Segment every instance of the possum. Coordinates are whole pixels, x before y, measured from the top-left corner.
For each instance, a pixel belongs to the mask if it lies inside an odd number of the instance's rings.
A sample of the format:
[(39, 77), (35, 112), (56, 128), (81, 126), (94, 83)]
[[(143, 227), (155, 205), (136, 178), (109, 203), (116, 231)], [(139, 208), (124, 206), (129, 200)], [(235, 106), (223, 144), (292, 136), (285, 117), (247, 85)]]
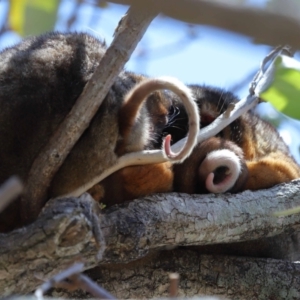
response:
[[(232, 192), (237, 193), (248, 189), (252, 190), (265, 189), (280, 183), (286, 182), (300, 177), (300, 168), (289, 152), (288, 148), (276, 130), (268, 123), (263, 120), (252, 111), (248, 111), (222, 130), (219, 134), (200, 143), (195, 147), (192, 153), (184, 162), (177, 164), (166, 162), (164, 172), (157, 172), (156, 166), (132, 166), (119, 171), (104, 182), (105, 186), (102, 190), (102, 202), (107, 205), (116, 204), (156, 192), (181, 192), (193, 194)], [(210, 124), (231, 105), (239, 101), (234, 95), (221, 89), (195, 85), (190, 85), (200, 111), (200, 120), (199, 127), (203, 128)], [(176, 97), (172, 96), (171, 100), (173, 104), (170, 108), (169, 117), (169, 122), (163, 130), (163, 134), (156, 141), (156, 147), (160, 147), (164, 135), (171, 135), (173, 144), (185, 137), (189, 129), (187, 113)]]
[[(240, 159), (239, 167), (243, 170), (240, 174), (240, 179), (243, 184), (237, 184), (239, 188), (233, 188), (233, 191), (266, 189), (280, 183), (287, 182), (300, 177), (300, 168), (291, 155), (287, 146), (277, 132), (270, 124), (263, 120), (252, 111), (248, 111), (222, 130), (217, 136), (220, 144), (231, 142), (229, 143), (236, 148), (235, 153), (242, 152), (242, 156), (238, 154)], [(203, 128), (213, 122), (218, 116), (226, 111), (229, 106), (239, 101), (232, 93), (217, 88), (195, 85), (190, 85), (199, 108), (200, 114), (200, 128)], [(171, 134), (172, 138), (172, 143), (175, 143), (186, 135), (188, 129), (187, 116), (185, 110), (179, 102), (173, 99), (173, 105), (170, 112), (169, 123), (163, 131), (163, 135)], [(198, 181), (194, 179), (194, 190), (192, 191), (191, 186), (186, 177), (193, 169), (193, 159), (196, 155), (192, 156), (181, 165), (174, 165), (174, 190), (178, 192), (203, 192), (202, 181), (198, 174), (194, 173)], [(228, 167), (222, 168), (222, 164), (215, 170), (219, 172), (218, 177), (226, 179), (226, 172), (228, 172)], [(194, 163), (197, 163), (197, 158)]]
[[(245, 162), (243, 152), (241, 148), (233, 142), (221, 138), (213, 137), (197, 145), (190, 156), (183, 162), (179, 163), (168, 162), (157, 164), (138, 166), (130, 166), (116, 172), (91, 189), (89, 191), (94, 198), (107, 206), (118, 204), (154, 193), (161, 192), (169, 192), (176, 191), (190, 193), (205, 193), (212, 192), (216, 193), (229, 192), (238, 192), (244, 189), (246, 181), (248, 178), (248, 169)], [(164, 132), (171, 128), (176, 141), (184, 137), (187, 131), (182, 136), (180, 127), (168, 125)], [(181, 121), (181, 115), (175, 116), (171, 116), (172, 124)], [(188, 121), (186, 113), (184, 109), (185, 116), (184, 121)], [(185, 123), (186, 128), (189, 128), (189, 124)], [(134, 88), (138, 91), (139, 85)], [(125, 128), (129, 126), (120, 126)], [(203, 117), (200, 110), (201, 118)]]
[(126, 167), (116, 172), (88, 191), (94, 198), (107, 206), (118, 204), (154, 193), (172, 192), (175, 191), (193, 194), (233, 192), (238, 192), (243, 190), (248, 176), (248, 170), (244, 160), (242, 150), (236, 145), (230, 141), (222, 139), (216, 137), (212, 137), (196, 145), (190, 156), (184, 161), (180, 163), (176, 163), (169, 161), (165, 163)]
[[(116, 172), (100, 183), (88, 190), (95, 200), (101, 201), (103, 204), (111, 205), (133, 199), (137, 197), (142, 196), (156, 192), (167, 192), (172, 190), (173, 182), (173, 174), (171, 161), (163, 163), (144, 165), (126, 167)], [(134, 126), (134, 119), (136, 114), (143, 99), (151, 92), (158, 89), (168, 89), (181, 96), (189, 115), (189, 134), (185, 145), (181, 151), (177, 154), (173, 154), (170, 149), (170, 137), (165, 139), (164, 147), (167, 157), (176, 163), (182, 162), (184, 158), (188, 157), (191, 153), (195, 145), (198, 132), (199, 115), (197, 107), (195, 103), (188, 100), (185, 95), (189, 94), (184, 85), (175, 79), (150, 79), (143, 81), (134, 87), (125, 98), (124, 103), (119, 113), (119, 130), (121, 138), (117, 144), (116, 153), (121, 155), (126, 153), (125, 147), (129, 142), (129, 134)]]
[[(90, 35), (81, 33), (64, 33), (54, 32), (36, 37), (27, 38), (15, 46), (7, 48), (0, 52), (0, 142), (1, 146), (0, 157), (0, 184), (12, 175), (18, 175), (26, 182), (32, 163), (69, 112), (95, 70), (106, 50), (105, 44)], [(129, 72), (122, 71), (118, 76), (88, 127), (70, 152), (65, 161), (54, 177), (49, 188), (48, 198), (68, 194), (82, 186), (115, 163), (120, 154), (118, 147), (122, 134), (119, 127), (120, 112), (124, 104), (125, 95), (137, 84), (146, 77)], [(154, 148), (155, 136), (159, 136), (163, 127), (168, 122), (167, 115), (171, 103), (163, 91), (153, 93), (142, 102), (131, 118), (130, 130), (126, 131), (126, 142), (122, 144), (122, 153)], [(22, 219), (22, 212), (18, 201), (0, 215), (0, 231), (17, 226), (14, 221)], [(185, 159), (187, 146), (180, 154), (180, 159)], [(170, 159), (176, 159), (177, 154), (167, 153)]]

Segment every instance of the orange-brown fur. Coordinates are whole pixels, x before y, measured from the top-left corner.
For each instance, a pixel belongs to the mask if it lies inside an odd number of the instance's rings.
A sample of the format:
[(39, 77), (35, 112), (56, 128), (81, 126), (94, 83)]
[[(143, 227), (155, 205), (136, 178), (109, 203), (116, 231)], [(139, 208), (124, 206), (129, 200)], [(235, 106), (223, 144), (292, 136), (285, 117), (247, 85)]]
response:
[(299, 169), (295, 162), (284, 154), (280, 152), (273, 152), (266, 157), (256, 160), (249, 160), (246, 162), (248, 170), (250, 175), (245, 187), (245, 189), (256, 190), (258, 189), (271, 187), (279, 183), (287, 182), (300, 177), (299, 173)]
[(174, 176), (171, 162), (165, 162), (167, 163), (133, 166), (127, 167), (118, 171), (107, 178), (99, 184), (103, 189), (104, 193), (96, 195), (94, 190), (97, 185), (90, 190), (91, 194), (95, 199), (108, 206), (121, 203), (154, 193), (165, 192), (171, 192), (173, 189), (173, 178)]
[[(288, 149), (275, 129), (252, 112), (248, 112), (221, 131), (218, 137), (208, 139), (196, 147), (190, 157), (182, 163), (173, 165), (174, 179), (172, 191), (192, 193), (206, 193), (205, 178), (199, 178), (198, 170), (207, 154), (214, 150), (228, 148), (241, 158), (242, 172), (231, 192), (236, 192), (247, 189), (254, 190), (269, 188), (281, 182), (287, 182), (300, 176), (300, 168), (289, 153)], [(157, 166), (148, 165), (139, 167), (131, 167), (121, 170), (115, 175), (118, 180), (118, 184), (114, 185), (111, 178), (109, 190), (121, 185), (122, 189), (119, 193), (109, 191), (104, 197), (106, 203), (118, 203), (154, 192), (170, 191), (172, 176), (170, 176), (171, 168), (168, 163), (168, 172), (165, 172), (164, 164)], [(238, 100), (231, 94), (220, 90), (196, 86), (192, 86), (200, 109), (201, 121), (201, 127), (207, 126), (222, 113), (227, 109), (228, 105)], [(170, 116), (170, 124), (163, 130), (167, 134), (171, 134), (175, 143), (185, 136), (188, 129), (186, 114), (181, 104), (175, 100), (173, 105), (180, 109), (175, 114)], [(117, 201), (113, 200), (113, 195), (121, 195), (127, 188), (132, 191)], [(147, 180), (141, 180), (139, 176), (142, 168)], [(161, 176), (157, 176), (157, 172), (161, 172)], [(218, 176), (224, 176), (221, 171)], [(169, 174), (164, 179), (165, 173)], [(162, 189), (162, 183), (166, 184)]]
[[(244, 157), (249, 173), (244, 189), (257, 190), (271, 187), (282, 182), (287, 182), (300, 177), (300, 168), (291, 155), (287, 147), (278, 133), (271, 125), (264, 121), (250, 110), (228, 126), (217, 135), (222, 138), (233, 142), (242, 149)], [(217, 89), (193, 85), (189, 87), (193, 89), (200, 111), (201, 119), (201, 127), (207, 126), (222, 113), (225, 112), (229, 105), (238, 101), (234, 94)], [(173, 119), (170, 124), (165, 130), (165, 134), (171, 134), (173, 138), (173, 143), (184, 137), (187, 129), (186, 115), (183, 109), (179, 103), (175, 101), (175, 105), (179, 111)], [(185, 175), (182, 176), (183, 181)]]
[[(107, 181), (103, 199), (107, 205), (118, 203), (151, 193), (174, 191), (192, 193), (207, 193), (204, 182), (206, 178), (200, 178), (198, 173), (201, 163), (209, 152), (219, 149), (229, 149), (241, 158), (242, 171), (235, 185), (230, 191), (236, 192), (248, 189), (255, 190), (271, 187), (279, 183), (286, 182), (300, 177), (300, 168), (290, 154), (287, 147), (275, 129), (250, 111), (239, 118), (223, 130), (215, 137), (209, 139), (196, 146), (190, 157), (180, 164), (171, 165), (170, 163), (157, 165), (134, 166), (123, 169), (114, 174)], [(237, 101), (232, 94), (221, 90), (195, 86), (190, 86), (194, 91), (200, 109), (201, 121), (201, 127), (207, 126), (222, 113), (227, 109), (228, 105)], [(186, 114), (181, 104), (175, 100), (174, 105), (180, 112), (171, 113), (169, 125), (164, 130), (165, 134), (172, 134), (173, 144), (185, 136), (188, 129)], [(217, 175), (222, 178), (225, 173)]]

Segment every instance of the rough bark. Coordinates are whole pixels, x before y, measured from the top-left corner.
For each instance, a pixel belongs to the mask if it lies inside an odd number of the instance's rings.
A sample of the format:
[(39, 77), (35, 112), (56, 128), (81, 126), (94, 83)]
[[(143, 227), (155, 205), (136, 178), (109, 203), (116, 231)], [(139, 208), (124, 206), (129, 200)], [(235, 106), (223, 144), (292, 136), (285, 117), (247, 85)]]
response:
[[(169, 251), (164, 251), (150, 259), (130, 264), (117, 266), (103, 265), (87, 272), (89, 276), (119, 299), (142, 299), (168, 296), (169, 279), (168, 274), (175, 271), (180, 274), (179, 291), (179, 297), (191, 297), (197, 295), (209, 295), (218, 296), (222, 299), (241, 300), (264, 299), (281, 300), (300, 299), (300, 264), (286, 261), (271, 259), (237, 257), (210, 255), (204, 255), (197, 251), (185, 249), (177, 249)], [(92, 297), (81, 291), (69, 293), (63, 290), (55, 290), (50, 294), (55, 297), (78, 298), (84, 299)]]
[[(218, 195), (200, 195), (158, 194), (107, 209), (101, 215), (98, 205), (86, 194), (79, 198), (70, 198), (50, 200), (36, 222), (26, 227), (7, 234), (0, 235), (0, 291), (4, 295), (30, 292), (40, 284), (40, 280), (48, 278), (59, 272), (76, 260), (84, 260), (87, 270), (100, 264), (119, 264), (139, 259), (165, 248), (170, 248), (178, 246), (206, 245), (247, 241), (269, 237), (273, 237), (267, 245), (266, 256), (282, 257), (295, 259), (299, 255), (296, 251), (298, 244), (292, 237), (297, 237), (300, 221), (300, 215), (293, 215), (286, 217), (275, 217), (270, 214), (279, 210), (286, 209), (300, 205), (300, 180), (296, 180), (288, 184), (281, 184), (269, 190), (263, 190), (256, 192), (246, 191), (240, 194), (232, 195), (228, 194)], [(244, 255), (253, 253), (253, 244), (243, 246)], [(274, 242), (275, 235), (290, 236), (290, 240)]]
[(130, 57), (133, 51), (149, 25), (156, 14), (152, 8), (146, 11), (134, 6), (129, 9), (126, 16), (120, 22), (115, 34), (115, 38), (103, 57), (93, 76), (89, 81), (68, 116), (56, 131), (46, 146), (34, 162), (30, 171), (28, 181), (25, 188), (25, 192), (22, 201), (23, 211), (26, 221), (34, 220), (45, 203), (47, 190), (53, 177), (76, 142), (80, 137), (89, 124), (107, 94), (109, 89), (117, 76), (119, 74)]
[(101, 258), (105, 245), (99, 225), (99, 208), (97, 204), (88, 197), (82, 197), (78, 202), (74, 199), (69, 199), (72, 201), (58, 201), (51, 204), (45, 209), (36, 222), (26, 227), (12, 232), (6, 235), (1, 233), (0, 238), (0, 291), (2, 296), (9, 295), (13, 293), (27, 293), (33, 290), (47, 279), (71, 265), (75, 261), (84, 261), (86, 268), (94, 267)]

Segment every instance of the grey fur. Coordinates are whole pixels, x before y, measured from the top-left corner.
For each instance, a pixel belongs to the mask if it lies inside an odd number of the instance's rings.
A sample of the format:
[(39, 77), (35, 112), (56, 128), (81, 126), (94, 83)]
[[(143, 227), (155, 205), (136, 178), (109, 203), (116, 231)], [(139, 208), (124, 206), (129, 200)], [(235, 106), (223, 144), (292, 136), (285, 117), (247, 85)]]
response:
[[(25, 181), (34, 160), (45, 145), (59, 124), (65, 117), (82, 91), (86, 83), (91, 77), (105, 51), (105, 44), (86, 34), (79, 33), (75, 34), (49, 33), (41, 36), (26, 39), (16, 46), (3, 50), (0, 55), (0, 183), (7, 179), (10, 175), (17, 174)], [(67, 193), (88, 181), (115, 163), (117, 156), (114, 151), (119, 137), (117, 117), (125, 94), (138, 82), (145, 77), (128, 72), (122, 72), (116, 80), (88, 128), (77, 143), (56, 175), (51, 185), (49, 196), (55, 196)], [(140, 128), (149, 128), (150, 117), (147, 110), (148, 104), (141, 109), (140, 115), (129, 139), (134, 145), (128, 145), (128, 149), (139, 150), (151, 147), (150, 143), (151, 137), (145, 140)]]

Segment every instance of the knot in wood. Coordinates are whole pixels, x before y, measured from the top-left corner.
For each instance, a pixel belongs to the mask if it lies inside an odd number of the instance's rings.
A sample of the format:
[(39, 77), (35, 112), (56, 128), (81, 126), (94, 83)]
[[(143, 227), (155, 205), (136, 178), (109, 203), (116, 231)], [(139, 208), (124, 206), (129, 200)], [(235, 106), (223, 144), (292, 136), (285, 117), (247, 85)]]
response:
[(83, 215), (85, 214), (80, 214), (71, 217), (60, 224), (59, 228), (54, 240), (56, 245), (56, 252), (59, 256), (74, 255), (79, 253), (85, 248), (87, 244), (92, 242), (95, 243), (92, 232), (93, 232), (91, 222)]

